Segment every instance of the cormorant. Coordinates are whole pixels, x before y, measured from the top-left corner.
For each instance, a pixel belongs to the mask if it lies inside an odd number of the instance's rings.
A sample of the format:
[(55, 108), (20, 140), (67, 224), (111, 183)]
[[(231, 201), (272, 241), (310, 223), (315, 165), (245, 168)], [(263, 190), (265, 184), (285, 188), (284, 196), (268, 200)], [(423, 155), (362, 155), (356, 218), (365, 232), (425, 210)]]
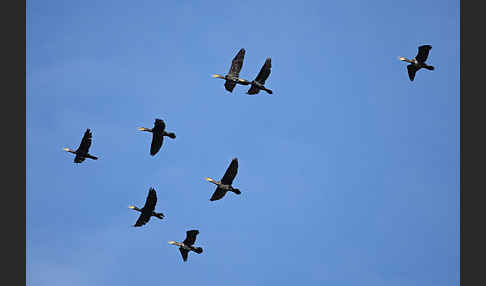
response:
[(85, 158), (89, 158), (95, 160), (99, 159), (98, 158), (89, 154), (88, 152), (92, 142), (92, 134), (89, 128), (85, 131), (85, 132), (81, 142), (77, 150), (75, 151), (69, 148), (64, 148), (65, 151), (75, 154), (74, 163), (79, 163), (84, 162)]
[(268, 89), (264, 86), (266, 80), (269, 76), (271, 71), (271, 58), (267, 58), (265, 62), (257, 76), (251, 83), (251, 86), (247, 93), (248, 94), (255, 94), (259, 93), (260, 90), (265, 90), (267, 93), (272, 94), (272, 90)]
[(411, 81), (413, 81), (415, 76), (416, 72), (422, 68), (424, 68), (430, 70), (434, 70), (434, 66), (427, 65), (425, 62), (428, 58), (429, 52), (432, 48), (432, 46), (430, 45), (423, 45), (418, 47), (418, 52), (415, 58), (414, 58), (410, 60), (404, 57), (399, 57), (400, 60), (403, 61), (410, 63), (407, 67), (409, 77)]
[(129, 208), (137, 211), (141, 213), (139, 217), (134, 226), (135, 227), (139, 227), (144, 225), (150, 220), (151, 216), (158, 217), (156, 218), (162, 219), (165, 217), (163, 213), (158, 213), (154, 211), (157, 201), (156, 191), (151, 187), (148, 194), (144, 207), (140, 209), (134, 206), (129, 206)]
[(176, 245), (179, 246), (179, 250), (182, 256), (183, 260), (183, 261), (187, 261), (189, 251), (193, 251), (199, 254), (201, 254), (204, 250), (200, 247), (195, 247), (192, 245), (196, 242), (196, 237), (199, 233), (199, 231), (197, 230), (190, 230), (186, 232), (186, 237), (184, 241), (183, 242), (169, 241), (168, 243), (172, 245)]
[(175, 139), (176, 137), (175, 133), (165, 131), (165, 126), (166, 128), (164, 121), (160, 119), (155, 119), (154, 126), (152, 129), (142, 127), (138, 128), (141, 132), (142, 131), (152, 132), (153, 135), (152, 140), (150, 152), (150, 155), (153, 156), (159, 151), (162, 146), (163, 141), (163, 137), (166, 136), (172, 139)]
[(232, 63), (229, 71), (227, 75), (224, 76), (216, 74), (212, 75), (214, 78), (218, 78), (225, 79), (225, 83), (224, 85), (226, 90), (230, 92), (232, 92), (236, 84), (249, 85), (250, 83), (251, 82), (244, 79), (240, 79), (239, 76), (243, 63), (245, 54), (245, 49), (243, 48), (239, 50), (239, 51), (232, 61)]
[(216, 181), (210, 178), (206, 178), (206, 180), (212, 183), (217, 185), (217, 188), (210, 199), (210, 201), (214, 201), (223, 198), (227, 191), (231, 191), (238, 195), (241, 194), (240, 190), (232, 187), (232, 183), (237, 173), (238, 166), (238, 162), (237, 158), (233, 158), (230, 164), (221, 180), (222, 181)]

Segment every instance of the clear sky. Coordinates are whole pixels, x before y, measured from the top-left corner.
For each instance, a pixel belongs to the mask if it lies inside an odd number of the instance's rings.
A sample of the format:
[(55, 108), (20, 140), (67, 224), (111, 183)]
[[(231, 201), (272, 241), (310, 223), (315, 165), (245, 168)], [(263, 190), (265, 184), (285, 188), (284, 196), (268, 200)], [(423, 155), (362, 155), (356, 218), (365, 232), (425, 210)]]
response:
[[(387, 285), (459, 285), (459, 1), (149, 1), (45, 1), (27, 1), (27, 280), (29, 286), (102, 285), (227, 285)], [(223, 88), (224, 80), (210, 78), (213, 73), (225, 74), (239, 48), (247, 49), (241, 77), (252, 81), (267, 57), (272, 57), (272, 72), (266, 83), (274, 95), (245, 96), (248, 87), (237, 86), (231, 95)], [(242, 191), (240, 197), (230, 192), (221, 201), (208, 201), (216, 187), (203, 179), (208, 176), (219, 180), (233, 157), (239, 158), (239, 171), (233, 185)], [(166, 214), (166, 220), (153, 219), (142, 228), (132, 228), (139, 214), (127, 208), (132, 204), (142, 207), (150, 187), (156, 188), (158, 199), (156, 210)], [(156, 157), (149, 156), (151, 135), (136, 128), (153, 126), (154, 118), (161, 118), (178, 138), (166, 141)], [(399, 56), (413, 58), (420, 44), (433, 45), (428, 61), (436, 71), (419, 70), (413, 83), (409, 81), (405, 63), (398, 60)], [(61, 150), (65, 147), (76, 149), (86, 128), (91, 128), (94, 137), (90, 152), (101, 159), (74, 164), (72, 155)], [(187, 229), (200, 229), (196, 245), (205, 248), (201, 256), (190, 252), (188, 262), (184, 263), (177, 248), (166, 243), (170, 240), (183, 241)]]

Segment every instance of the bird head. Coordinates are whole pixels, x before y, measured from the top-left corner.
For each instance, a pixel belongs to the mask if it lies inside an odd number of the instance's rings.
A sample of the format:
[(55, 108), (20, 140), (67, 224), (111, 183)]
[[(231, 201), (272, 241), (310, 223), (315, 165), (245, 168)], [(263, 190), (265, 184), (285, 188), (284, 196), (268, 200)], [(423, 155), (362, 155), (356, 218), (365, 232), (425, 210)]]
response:
[(72, 153), (75, 153), (75, 151), (69, 148), (63, 148), (64, 151)]
[(167, 242), (172, 245), (176, 245), (177, 243), (176, 242), (171, 240), (172, 241)]
[(225, 77), (217, 74), (213, 74), (212, 77), (214, 78), (218, 78), (225, 79)]

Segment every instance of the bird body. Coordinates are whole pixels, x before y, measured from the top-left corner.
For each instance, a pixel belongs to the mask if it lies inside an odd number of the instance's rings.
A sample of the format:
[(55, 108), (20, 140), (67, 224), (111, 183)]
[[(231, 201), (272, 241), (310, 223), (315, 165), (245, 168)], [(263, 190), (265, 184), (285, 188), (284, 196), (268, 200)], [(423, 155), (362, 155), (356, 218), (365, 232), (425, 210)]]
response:
[(137, 221), (134, 226), (135, 227), (139, 227), (144, 225), (149, 221), (152, 216), (162, 219), (165, 217), (163, 213), (159, 213), (154, 211), (156, 203), (157, 203), (157, 198), (155, 189), (151, 188), (150, 187), (149, 191), (144, 207), (141, 209), (135, 206), (129, 206), (129, 208), (139, 212), (141, 213)]
[(64, 148), (65, 151), (76, 155), (74, 159), (74, 163), (80, 163), (84, 161), (87, 158), (94, 160), (96, 160), (99, 158), (88, 153), (90, 147), (92, 143), (92, 134), (89, 128), (85, 131), (85, 132), (82, 139), (80, 144), (77, 150), (73, 150), (69, 148)]
[(220, 181), (216, 181), (210, 178), (206, 178), (206, 180), (218, 186), (217, 187), (209, 201), (214, 201), (223, 198), (228, 191), (234, 192), (236, 194), (241, 194), (241, 191), (238, 189), (233, 187), (232, 184), (233, 181), (236, 176), (238, 167), (238, 162), (237, 158), (233, 158), (223, 177)]
[(418, 52), (416, 57), (412, 59), (408, 59), (404, 57), (399, 57), (399, 60), (404, 61), (410, 63), (407, 67), (409, 78), (412, 82), (414, 80), (416, 72), (422, 68), (424, 68), (431, 71), (435, 69), (434, 66), (431, 66), (425, 63), (428, 57), (429, 53), (433, 46), (429, 45), (423, 45), (418, 47)]
[(154, 135), (152, 135), (152, 139), (150, 151), (150, 155), (153, 156), (158, 153), (158, 152), (162, 146), (163, 142), (163, 138), (164, 136), (168, 137), (172, 139), (175, 139), (176, 137), (175, 133), (171, 132), (166, 132), (165, 130), (166, 126), (163, 120), (159, 119), (155, 119), (154, 126), (152, 129), (142, 127), (138, 128), (141, 131), (145, 131), (150, 132)]
[(245, 54), (245, 50), (246, 49), (242, 48), (233, 59), (232, 62), (229, 72), (225, 75), (224, 76), (217, 74), (211, 75), (215, 78), (225, 79), (225, 83), (224, 85), (226, 90), (230, 92), (232, 92), (236, 84), (247, 85), (251, 84), (249, 83), (251, 82), (244, 79), (239, 78), (239, 74), (241, 70), (243, 63)]

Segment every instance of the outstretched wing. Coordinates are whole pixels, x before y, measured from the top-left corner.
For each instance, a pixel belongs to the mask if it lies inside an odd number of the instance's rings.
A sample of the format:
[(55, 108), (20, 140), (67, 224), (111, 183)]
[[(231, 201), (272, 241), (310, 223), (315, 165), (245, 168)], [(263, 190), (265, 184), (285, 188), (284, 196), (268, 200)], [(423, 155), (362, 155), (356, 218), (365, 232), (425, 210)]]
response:
[(233, 181), (237, 174), (238, 165), (238, 161), (237, 158), (233, 158), (222, 179), (221, 178), (221, 183), (227, 185), (231, 185)]
[(162, 131), (165, 130), (166, 126), (164, 121), (160, 119), (155, 119), (154, 126), (154, 130), (156, 126), (159, 126)]
[(183, 260), (183, 261), (187, 261), (188, 255), (188, 253), (189, 251), (185, 249), (180, 247), (179, 250), (182, 256)]
[(210, 201), (213, 201), (218, 200), (224, 197), (226, 193), (226, 191), (218, 187), (213, 194), (210, 199)]
[(239, 50), (239, 51), (232, 61), (232, 62), (228, 75), (238, 78), (243, 64), (245, 53), (245, 49), (243, 48)]
[(260, 71), (255, 79), (255, 80), (263, 85), (264, 85), (266, 80), (269, 76), (271, 71), (271, 58), (267, 58), (265, 62)]
[(150, 187), (149, 191), (145, 204), (143, 208), (143, 211), (151, 214), (154, 210), (157, 202), (157, 198), (155, 189), (151, 188)]
[(413, 81), (417, 70), (415, 66), (416, 65), (411, 64), (409, 65), (407, 65), (408, 74), (411, 81)]
[(186, 237), (184, 241), (182, 242), (186, 245), (190, 246), (194, 244), (196, 240), (196, 236), (200, 233), (199, 232), (198, 230), (190, 230), (186, 232)]
[(85, 131), (85, 132), (80, 144), (77, 151), (79, 152), (88, 153), (90, 147), (92, 142), (92, 134), (89, 128)]
[(236, 85), (237, 84), (233, 81), (226, 80), (224, 85), (226, 90), (230, 92), (234, 91), (233, 90)]
[(416, 57), (414, 58), (419, 62), (424, 62), (427, 60), (429, 53), (429, 52), (432, 48), (431, 45), (423, 45), (419, 47), (418, 48), (418, 52)]
[(74, 159), (75, 164), (76, 163), (80, 163), (84, 161), (85, 159), (85, 157), (81, 155), (77, 154), (76, 155)]
[(151, 146), (150, 151), (150, 155), (153, 156), (161, 149), (163, 142), (163, 134), (161, 133), (155, 132), (151, 133), (153, 134)]
[(258, 94), (260, 90), (256, 85), (252, 84), (250, 88), (247, 93), (251, 95), (256, 94)]
[(142, 211), (142, 212), (136, 222), (134, 226), (137, 227), (138, 227), (145, 225), (150, 219), (151, 215), (147, 214), (147, 212)]

